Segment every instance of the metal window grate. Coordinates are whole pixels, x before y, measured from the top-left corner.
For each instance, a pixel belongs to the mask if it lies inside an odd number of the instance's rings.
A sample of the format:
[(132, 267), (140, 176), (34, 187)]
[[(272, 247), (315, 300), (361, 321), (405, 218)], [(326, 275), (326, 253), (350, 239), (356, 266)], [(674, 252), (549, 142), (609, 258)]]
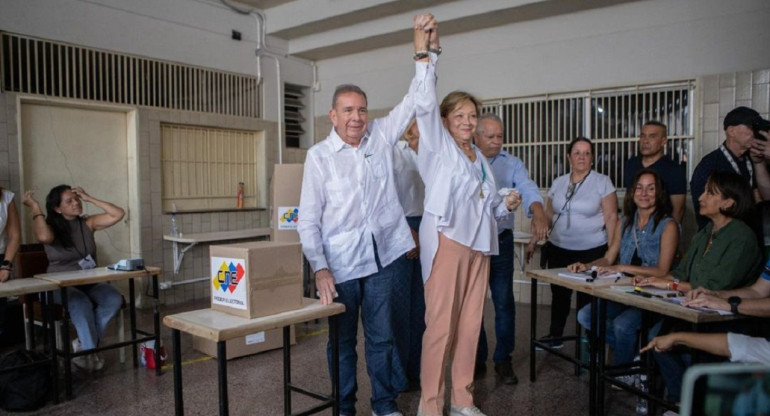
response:
[(303, 125), (306, 121), (304, 114), (305, 105), (304, 102), (306, 97), (304, 92), (305, 88), (296, 85), (288, 84), (284, 84), (284, 111), (286, 147), (300, 148), (301, 138), (305, 133)]
[(692, 151), (693, 133), (692, 106), (694, 85), (692, 80), (665, 85), (643, 86), (566, 94), (508, 99), (490, 100), (485, 102), (483, 111), (496, 113), (502, 118), (505, 130), (505, 149), (522, 160), (528, 168), (531, 178), (542, 188), (548, 188), (555, 178), (567, 172), (566, 148), (570, 141), (579, 135), (593, 139), (595, 150), (595, 169), (611, 178), (616, 186), (621, 189), (626, 160), (636, 154), (638, 137), (645, 121), (656, 120), (668, 125), (668, 141), (666, 153), (679, 163), (686, 164)]
[(162, 199), (164, 211), (206, 211), (236, 208), (236, 199), (239, 183), (244, 183), (244, 206), (248, 208), (265, 206), (264, 141), (264, 133), (258, 132), (169, 124), (163, 123), (161, 127)]
[(259, 87), (256, 77), (219, 71), (67, 44), (2, 32), (0, 44), (2, 79), (0, 86), (5, 91), (132, 105), (250, 117), (259, 117)]

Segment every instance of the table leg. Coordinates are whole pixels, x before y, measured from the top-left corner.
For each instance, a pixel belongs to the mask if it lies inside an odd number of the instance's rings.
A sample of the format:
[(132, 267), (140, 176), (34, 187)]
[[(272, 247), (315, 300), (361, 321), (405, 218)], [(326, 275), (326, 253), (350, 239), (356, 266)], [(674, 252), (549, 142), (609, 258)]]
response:
[(220, 416), (225, 416), (229, 414), (228, 404), (227, 381), (227, 366), (226, 345), (226, 341), (218, 341), (217, 344), (218, 379), (219, 403), (219, 412)]
[(44, 293), (41, 298), (43, 305), (43, 331), (45, 340), (44, 345), (47, 345), (51, 360), (52, 390), (52, 395), (54, 404), (58, 404), (59, 394), (59, 385), (58, 362), (55, 345), (55, 332), (53, 322), (54, 314), (53, 316), (54, 308), (53, 292), (49, 291)]
[(332, 350), (332, 396), (334, 401), (333, 406), (333, 416), (339, 416), (340, 397), (339, 386), (339, 344), (338, 321), (338, 317), (335, 315), (329, 317), (329, 333)]
[(596, 396), (597, 374), (597, 354), (599, 346), (599, 337), (597, 336), (598, 328), (598, 316), (599, 314), (597, 308), (598, 305), (597, 298), (591, 297), (590, 301), (591, 313), (590, 317), (592, 332), (589, 338), (589, 415), (596, 415)]
[(291, 392), (290, 388), (291, 382), (291, 371), (290, 348), (290, 326), (283, 326), (283, 349), (284, 371), (284, 414), (287, 416), (291, 415)]
[[(134, 280), (133, 278), (129, 280), (129, 298), (130, 323), (131, 337), (132, 341), (136, 341), (137, 337), (136, 320), (135, 293), (135, 289)], [(135, 368), (138, 367), (138, 360), (137, 345), (132, 343), (133, 365)]]
[(27, 336), (27, 340), (26, 348), (31, 351), (31, 350), (35, 350), (36, 346), (34, 328), (34, 299), (32, 294), (25, 295), (25, 300), (24, 302), (27, 313), (27, 319), (25, 319), (26, 331)]
[[(598, 350), (597, 367), (596, 369), (597, 373), (596, 398), (597, 414), (604, 415), (605, 382), (604, 378), (606, 361), (606, 347), (606, 336), (605, 336), (607, 329), (606, 321), (607, 309), (607, 301), (602, 302), (596, 301), (597, 307), (599, 307), (598, 313), (597, 332), (597, 342)], [(603, 302), (603, 306), (599, 304)]]
[(530, 296), (530, 305), (531, 309), (530, 316), (530, 381), (534, 382), (536, 378), (535, 371), (535, 359), (536, 351), (535, 347), (537, 318), (537, 279), (531, 278), (530, 285), (531, 285)]
[[(159, 302), (159, 297), (158, 276), (156, 274), (151, 276), (153, 290), (152, 295), (153, 319), (154, 327), (155, 343), (154, 345), (156, 361), (156, 375), (161, 375), (162, 365), (161, 354), (160, 350), (161, 344), (161, 330), (160, 325)], [(136, 351), (136, 346), (134, 346), (134, 351)]]
[[(72, 397), (72, 377), (71, 364), (70, 341), (70, 336), (69, 332), (70, 320), (68, 310), (67, 287), (61, 287), (61, 293), (63, 313), (62, 335), (63, 341), (62, 350), (64, 358), (65, 386), (65, 394), (66, 400), (70, 400)], [(53, 348), (56, 349), (55, 343)]]
[(182, 390), (182, 367), (180, 333), (179, 329), (172, 329), (172, 338), (174, 361), (174, 391), (175, 413), (176, 416), (183, 416), (184, 410)]

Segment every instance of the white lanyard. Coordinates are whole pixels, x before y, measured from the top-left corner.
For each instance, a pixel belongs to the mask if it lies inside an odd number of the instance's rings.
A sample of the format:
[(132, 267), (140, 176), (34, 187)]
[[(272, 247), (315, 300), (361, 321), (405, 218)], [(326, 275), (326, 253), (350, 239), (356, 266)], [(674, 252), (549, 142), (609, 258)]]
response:
[[(726, 158), (730, 163), (737, 174), (742, 175), (737, 163), (732, 156), (723, 143), (721, 146), (720, 144), (720, 149)], [(746, 157), (745, 164), (747, 169), (749, 173), (749, 184), (752, 188), (754, 183), (753, 180), (753, 167), (751, 162)]]

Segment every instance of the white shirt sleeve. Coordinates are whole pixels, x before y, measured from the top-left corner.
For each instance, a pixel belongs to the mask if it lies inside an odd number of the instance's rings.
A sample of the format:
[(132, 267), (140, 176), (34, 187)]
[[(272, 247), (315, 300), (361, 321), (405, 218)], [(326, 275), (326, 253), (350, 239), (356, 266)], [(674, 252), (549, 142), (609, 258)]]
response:
[(733, 362), (740, 362), (755, 363), (770, 364), (770, 341), (764, 338), (756, 337), (750, 337), (746, 335), (732, 333), (728, 333), (727, 338), (728, 348), (731, 355), (730, 360)]
[(324, 194), (323, 177), (318, 165), (319, 161), (312, 149), (307, 153), (304, 169), (297, 229), (301, 239), (303, 252), (314, 272), (329, 267), (324, 253), (321, 226), (323, 211), (326, 203)]

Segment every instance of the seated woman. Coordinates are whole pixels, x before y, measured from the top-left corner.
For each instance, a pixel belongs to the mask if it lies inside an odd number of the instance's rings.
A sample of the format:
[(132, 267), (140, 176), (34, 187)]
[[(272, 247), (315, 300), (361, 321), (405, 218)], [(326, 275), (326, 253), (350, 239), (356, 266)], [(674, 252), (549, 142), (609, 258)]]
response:
[[(112, 204), (92, 197), (81, 188), (67, 185), (58, 185), (51, 190), (46, 198), (47, 217), (43, 214), (38, 202), (33, 197), (34, 191), (26, 191), (22, 202), (31, 210), (34, 234), (37, 240), (43, 244), (49, 261), (47, 272), (74, 271), (96, 268), (96, 245), (93, 232), (112, 226), (123, 218), (124, 210)], [(108, 283), (100, 283), (70, 287), (67, 291), (68, 312), (79, 338), (80, 348), (76, 347), (77, 341), (73, 343), (73, 350), (89, 350), (97, 347), (103, 336), (107, 325), (121, 307), (122, 295)], [(96, 353), (91, 355), (75, 357), (72, 362), (77, 366), (86, 370), (100, 370), (105, 365), (102, 357)], [(103, 213), (84, 217), (82, 201), (91, 203), (103, 210)], [(57, 293), (57, 302), (61, 300), (59, 291)]]
[[(649, 286), (686, 292), (701, 287), (711, 290), (725, 290), (746, 286), (752, 283), (762, 269), (762, 256), (754, 231), (741, 220), (750, 214), (754, 203), (751, 190), (745, 179), (733, 172), (712, 172), (706, 185), (705, 191), (699, 198), (701, 214), (711, 220), (702, 230), (695, 235), (685, 256), (671, 273), (660, 277), (637, 277), (635, 283), (642, 286)], [(654, 353), (665, 382), (669, 400), (679, 401), (683, 374), (689, 364), (690, 356), (677, 352)], [(669, 330), (661, 331), (661, 322), (649, 332), (651, 337)]]
[[(567, 267), (572, 271), (583, 271), (596, 265), (599, 273), (621, 272), (639, 276), (659, 276), (668, 274), (674, 260), (679, 236), (677, 224), (666, 212), (666, 195), (663, 189), (661, 180), (656, 171), (649, 169), (642, 169), (633, 178), (624, 202), (622, 225), (616, 228), (616, 236), (604, 256), (590, 263), (574, 263)], [(642, 310), (613, 302), (606, 302), (607, 312), (608, 344), (614, 347), (614, 364), (621, 364), (631, 362), (636, 354), (638, 345), (637, 336), (641, 323)], [(587, 305), (578, 311), (578, 322), (590, 331), (591, 306)], [(614, 261), (619, 258), (618, 265)]]

